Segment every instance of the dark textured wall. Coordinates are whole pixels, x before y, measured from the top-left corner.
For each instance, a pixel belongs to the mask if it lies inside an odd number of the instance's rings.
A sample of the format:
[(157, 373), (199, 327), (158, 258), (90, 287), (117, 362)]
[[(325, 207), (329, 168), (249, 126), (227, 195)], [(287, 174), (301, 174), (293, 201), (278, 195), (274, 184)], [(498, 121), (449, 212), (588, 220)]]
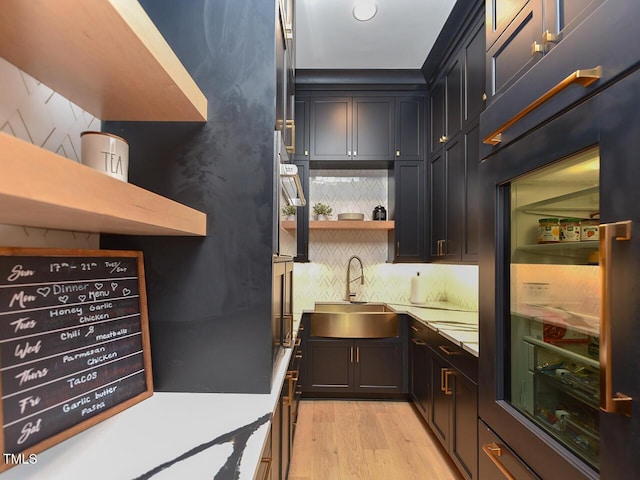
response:
[(240, 0), (142, 0), (142, 5), (208, 99), (208, 121), (204, 123), (146, 122), (105, 122), (102, 129), (123, 136), (130, 144), (130, 182), (205, 212), (207, 216), (207, 234), (206, 238), (102, 236), (101, 247), (142, 250), (145, 258), (155, 389), (166, 391), (227, 392), (269, 392), (271, 380), (271, 303), (273, 191), (273, 135), (275, 119), (274, 1)]

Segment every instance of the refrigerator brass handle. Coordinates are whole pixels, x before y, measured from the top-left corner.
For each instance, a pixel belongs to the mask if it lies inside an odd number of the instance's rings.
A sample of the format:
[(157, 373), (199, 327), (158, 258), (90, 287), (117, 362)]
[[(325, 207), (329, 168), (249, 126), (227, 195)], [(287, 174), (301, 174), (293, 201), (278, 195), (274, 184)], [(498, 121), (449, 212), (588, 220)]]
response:
[(444, 376), (444, 388), (443, 392), (447, 395), (452, 395), (453, 393), (449, 386), (449, 379), (450, 375), (454, 375), (454, 371), (449, 369), (445, 369)]
[(294, 120), (290, 119), (286, 121), (285, 128), (291, 130), (291, 145), (286, 145), (285, 143), (285, 150), (290, 154), (294, 154), (295, 152), (295, 124)]
[(502, 448), (494, 442), (482, 445), (482, 450), (489, 458), (499, 470), (507, 480), (516, 480), (515, 478), (507, 469), (498, 458), (502, 455)]
[(602, 76), (602, 67), (598, 66), (590, 69), (577, 70), (565, 78), (510, 119), (493, 132), (483, 139), (483, 144), (498, 145), (502, 140), (501, 135), (506, 130), (551, 98), (572, 84), (577, 83), (585, 87), (590, 85)]
[(268, 457), (263, 457), (260, 462), (261, 463), (266, 464), (266, 467), (264, 473), (263, 480), (266, 480), (270, 478), (271, 469), (272, 463), (272, 458)]
[(613, 275), (611, 264), (613, 241), (627, 241), (631, 239), (631, 226), (632, 222), (628, 220), (609, 224), (601, 224), (599, 228), (600, 266), (602, 289), (602, 298), (601, 307), (599, 348), (600, 354), (600, 408), (603, 412), (622, 414), (631, 417), (632, 397), (618, 392), (613, 395), (612, 370), (613, 372), (612, 359), (611, 330), (612, 308), (611, 298)]
[(445, 345), (439, 345), (438, 348), (444, 353), (448, 356), (452, 356), (461, 354), (461, 352), (453, 349), (452, 348)]
[(414, 338), (412, 341), (415, 345), (422, 346), (426, 346), (426, 342)]

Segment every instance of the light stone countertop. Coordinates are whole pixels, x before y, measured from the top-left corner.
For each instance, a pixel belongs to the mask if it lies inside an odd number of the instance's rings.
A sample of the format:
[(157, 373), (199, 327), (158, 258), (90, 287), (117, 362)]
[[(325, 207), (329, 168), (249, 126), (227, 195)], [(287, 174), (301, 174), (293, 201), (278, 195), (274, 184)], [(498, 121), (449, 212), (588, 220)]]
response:
[(424, 306), (420, 306), (408, 304), (387, 304), (397, 312), (410, 314), (413, 317), (439, 333), (449, 340), (475, 356), (479, 356), (478, 321), (478, 311), (473, 311), (455, 310), (456, 306), (442, 302), (436, 302)]
[[(262, 452), (267, 439), (270, 420), (277, 403), (293, 348), (282, 351), (275, 364), (272, 391), (268, 394), (234, 394), (154, 392), (153, 396), (38, 454), (36, 463), (15, 466), (2, 474), (2, 480), (117, 480), (147, 479), (160, 480), (188, 479), (193, 480), (230, 479), (253, 480), (259, 466)], [(298, 331), (301, 315), (294, 315), (294, 331)]]

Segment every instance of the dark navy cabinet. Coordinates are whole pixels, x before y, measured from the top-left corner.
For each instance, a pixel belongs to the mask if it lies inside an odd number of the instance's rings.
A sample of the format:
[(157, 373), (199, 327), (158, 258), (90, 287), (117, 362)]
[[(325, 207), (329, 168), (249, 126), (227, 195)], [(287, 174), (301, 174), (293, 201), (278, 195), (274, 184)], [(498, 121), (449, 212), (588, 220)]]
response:
[(389, 257), (392, 262), (423, 262), (425, 258), (425, 174), (423, 161), (396, 161), (393, 169), (389, 175), (389, 192), (392, 217), (395, 221), (395, 229), (389, 232)]
[(423, 161), (425, 157), (424, 147), (426, 127), (425, 122), (425, 100), (424, 96), (395, 96), (395, 159), (400, 160)]
[(459, 28), (444, 56), (429, 78), (429, 109), (431, 122), (428, 132), (429, 153), (427, 158), (428, 224), (427, 256), (431, 261), (453, 263), (466, 262), (477, 263), (477, 170), (480, 159), (479, 119), (485, 105), (485, 66), (484, 62), (485, 42), (483, 9), (478, 5), (471, 9)]
[(394, 104), (393, 97), (333, 97), (315, 96), (310, 98), (310, 150), (309, 159), (314, 162), (321, 161), (392, 161), (395, 155), (394, 146)]

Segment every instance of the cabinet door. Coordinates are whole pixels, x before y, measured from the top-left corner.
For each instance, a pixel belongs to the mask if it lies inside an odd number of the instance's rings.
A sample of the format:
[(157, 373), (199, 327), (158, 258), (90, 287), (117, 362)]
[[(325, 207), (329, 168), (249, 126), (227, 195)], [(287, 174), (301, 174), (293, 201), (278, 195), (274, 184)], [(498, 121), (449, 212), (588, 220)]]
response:
[(460, 470), (467, 479), (474, 480), (478, 478), (477, 470), (478, 456), (478, 425), (477, 386), (463, 375), (457, 371), (453, 375), (453, 393), (450, 455)]
[(424, 143), (425, 127), (424, 123), (425, 115), (424, 97), (396, 97), (395, 102), (395, 156), (396, 160), (414, 160), (416, 161), (424, 159)]
[(510, 449), (502, 441), (485, 423), (478, 419), (478, 471), (480, 479), (499, 479), (506, 478), (503, 471), (507, 471), (514, 478), (520, 480), (539, 480), (538, 476), (530, 470), (528, 466)]
[(557, 46), (565, 36), (577, 27), (592, 12), (606, 0), (544, 0), (544, 28), (545, 34), (542, 38), (545, 53), (547, 53)]
[(429, 350), (424, 340), (419, 333), (412, 333), (410, 348), (410, 390), (412, 399), (415, 406), (426, 421), (429, 419), (429, 411), (431, 388), (431, 372), (429, 362)]
[(464, 152), (461, 137), (458, 136), (446, 143), (444, 150), (433, 157), (430, 166), (430, 209), (431, 213), (430, 246), (430, 254), (434, 260), (460, 261), (461, 257), (462, 231), (462, 209), (464, 182)]
[(445, 130), (445, 77), (440, 77), (433, 85), (429, 99), (430, 122), (429, 137), (429, 151), (433, 152), (441, 149), (444, 142)]
[(353, 365), (355, 361), (355, 354), (352, 340), (323, 339), (313, 338), (308, 340), (307, 345), (308, 355), (307, 359), (305, 392), (349, 392), (353, 384)]
[(478, 262), (478, 237), (479, 219), (480, 215), (479, 206), (480, 199), (479, 194), (479, 180), (478, 176), (480, 157), (480, 142), (479, 123), (477, 123), (470, 130), (465, 133), (464, 140), (465, 155), (464, 156), (464, 205), (462, 235), (462, 261), (469, 262)]
[(276, 74), (276, 120), (275, 129), (282, 132), (284, 138), (285, 131), (287, 96), (286, 60), (284, 22), (283, 15), (278, 3), (276, 7), (277, 11), (275, 38), (275, 52)]
[(309, 214), (310, 210), (309, 195), (309, 180), (310, 170), (309, 161), (296, 161), (295, 164), (298, 168), (298, 173), (302, 186), (303, 192), (307, 201), (305, 207), (297, 207), (296, 220), (296, 231), (297, 253), (294, 259), (297, 262), (309, 262)]
[(400, 393), (402, 389), (402, 346), (400, 341), (357, 340), (354, 345), (356, 366), (354, 391), (364, 393)]
[(484, 22), (479, 22), (472, 34), (465, 44), (463, 49), (465, 78), (464, 83), (465, 88), (463, 97), (464, 103), (464, 118), (465, 124), (468, 122), (476, 122), (485, 105), (484, 95), (486, 91), (485, 82), (485, 37)]
[(531, 0), (518, 14), (499, 38), (488, 51), (486, 56), (487, 82), (487, 94), (489, 99), (502, 93), (536, 63), (541, 59), (543, 54), (541, 41), (543, 24), (542, 17), (542, 5), (541, 0)]
[(446, 125), (444, 134), (446, 142), (461, 130), (462, 124), (462, 97), (463, 87), (462, 62), (458, 54), (450, 63), (446, 73), (445, 113)]
[(310, 160), (350, 160), (352, 156), (352, 101), (350, 97), (312, 97), (310, 101)]
[(430, 163), (429, 176), (430, 207), (429, 254), (433, 259), (437, 259), (444, 254), (444, 243), (446, 240), (445, 226), (446, 204), (446, 158), (442, 150), (433, 156)]
[(395, 262), (415, 262), (424, 261), (425, 240), (424, 225), (424, 193), (425, 183), (423, 161), (412, 162), (400, 161), (395, 163), (394, 169), (395, 181), (395, 227), (394, 231), (395, 239)]
[(394, 128), (394, 97), (353, 97), (353, 134), (352, 151), (353, 159), (393, 161), (395, 155)]
[(486, 42), (487, 48), (491, 47), (501, 34), (511, 23), (523, 7), (530, 0), (486, 0)]
[(432, 398), (431, 409), (429, 419), (429, 424), (432, 430), (445, 449), (449, 449), (449, 442), (451, 423), (451, 395), (453, 394), (451, 377), (453, 373), (453, 369), (437, 355), (432, 353), (431, 358)]
[(309, 98), (304, 98), (296, 97), (294, 117), (295, 131), (294, 140), (295, 150), (293, 158), (296, 161), (309, 160), (309, 129), (310, 125), (309, 116), (310, 113)]

